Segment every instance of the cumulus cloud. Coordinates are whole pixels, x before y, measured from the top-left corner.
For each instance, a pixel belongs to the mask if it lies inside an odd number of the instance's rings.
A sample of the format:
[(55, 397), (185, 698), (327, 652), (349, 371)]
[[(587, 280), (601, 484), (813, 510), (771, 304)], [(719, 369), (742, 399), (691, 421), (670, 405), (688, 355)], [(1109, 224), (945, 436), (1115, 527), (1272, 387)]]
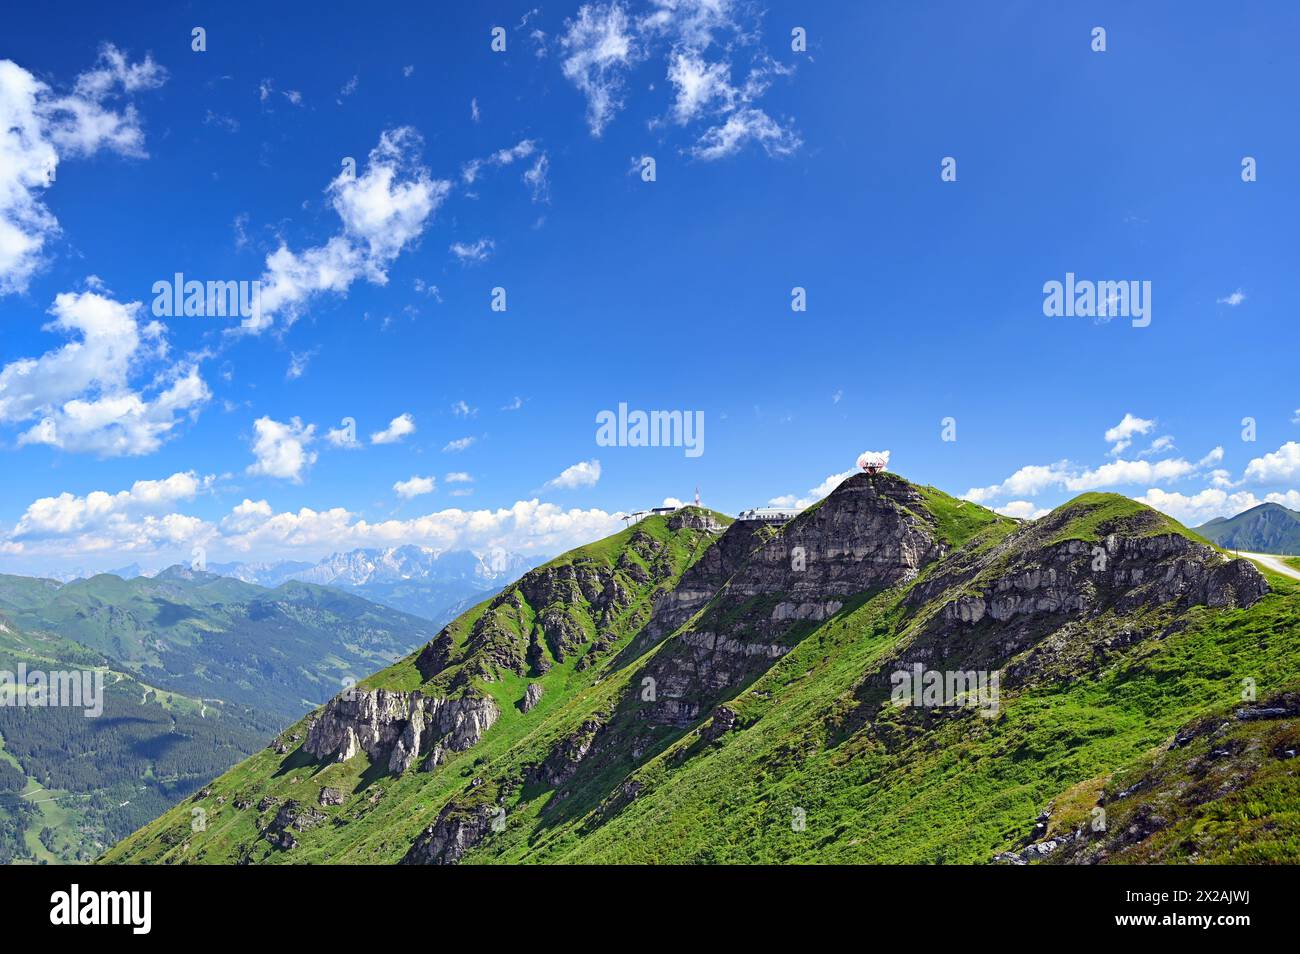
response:
[(73, 340), (36, 358), (21, 358), (0, 368), (0, 423), (13, 424), (35, 421), (18, 439), (20, 444), (44, 444), (72, 452), (87, 452), (107, 456), (140, 455), (155, 451), (187, 413), (195, 412), (212, 397), (194, 361), (184, 361), (165, 367), (138, 391), (131, 386), (130, 377), (148, 364), (157, 362), (167, 353), (163, 326), (155, 320), (141, 326), (141, 302), (120, 303), (98, 292), (58, 294), (50, 311), (54, 318), (44, 330), (67, 335)]
[(455, 453), (463, 451), (467, 449), (475, 443), (477, 439), (473, 436), (462, 437), (449, 442), (442, 448), (443, 452)]
[(1131, 446), (1133, 437), (1149, 433), (1155, 427), (1156, 421), (1139, 418), (1127, 412), (1119, 423), (1105, 432), (1104, 439), (1112, 445), (1109, 452), (1112, 456), (1116, 456)]
[(345, 420), (339, 428), (329, 429), (326, 433), (326, 439), (329, 444), (337, 448), (346, 449), (360, 449), (363, 445), (356, 439), (355, 426), (355, 421), (350, 418)]
[(1225, 304), (1231, 307), (1236, 307), (1246, 300), (1246, 296), (1241, 288), (1239, 288), (1230, 294), (1216, 299), (1216, 304)]
[(469, 483), (473, 482), (473, 476), (466, 472), (450, 472), (444, 475), (444, 481), (449, 484), (465, 483)]
[(599, 460), (593, 459), (574, 464), (566, 468), (558, 475), (544, 484), (545, 489), (572, 489), (595, 486), (601, 477), (601, 466)]
[(210, 488), (215, 478), (190, 471), (177, 473), (165, 479), (136, 481), (130, 489), (112, 493), (96, 490), (81, 496), (65, 492), (57, 496), (40, 498), (29, 505), (11, 531), (0, 540), (0, 551), (10, 554), (23, 554), (26, 560), (38, 555), (75, 556), (104, 553), (106, 559), (116, 560), (122, 551), (147, 552), (169, 547), (184, 552), (193, 545), (207, 541), (215, 532), (214, 526), (199, 518), (169, 511), (182, 501), (189, 501)]
[(1275, 484), (1293, 482), (1300, 480), (1300, 443), (1289, 441), (1281, 446), (1278, 450), (1251, 460), (1244, 471), (1244, 480), (1264, 484)]
[(122, 518), (130, 514), (153, 511), (193, 498), (212, 485), (214, 478), (189, 471), (176, 473), (165, 479), (136, 481), (129, 489), (112, 494), (97, 490), (80, 497), (64, 491), (56, 497), (40, 498), (28, 506), (10, 534), (10, 539), (25, 539), (77, 535), (93, 529), (102, 529), (121, 523)]
[(396, 443), (417, 430), (413, 417), (410, 413), (404, 413), (391, 420), (389, 426), (370, 435), (370, 443), (378, 445)]
[(255, 433), (253, 447), (255, 462), (247, 468), (247, 473), (290, 480), (295, 483), (300, 483), (304, 474), (317, 460), (317, 454), (308, 449), (315, 439), (315, 425), (303, 425), (299, 418), (295, 417), (285, 424), (264, 416), (254, 422)]
[(1019, 500), (1009, 502), (1002, 506), (994, 508), (995, 512), (1007, 516), (1020, 519), (1037, 519), (1049, 513), (1049, 509), (1040, 507), (1028, 501)]
[(0, 60), (0, 296), (26, 290), (33, 274), (45, 264), (46, 245), (60, 233), (59, 222), (43, 201), (44, 191), (54, 185), (58, 165), (63, 159), (89, 157), (103, 150), (130, 157), (145, 157), (143, 130), (136, 109), (129, 101), (119, 106), (115, 100), (126, 100), (136, 93), (163, 85), (167, 72), (149, 57), (133, 63), (113, 45), (104, 45), (93, 68), (77, 77), (71, 91), (60, 93), (11, 60)]
[[(984, 503), (1006, 497), (1032, 497), (1048, 489), (1061, 489), (1075, 493), (1149, 482), (1169, 482), (1197, 473), (1202, 465), (1180, 458), (1157, 460), (1118, 460), (1093, 468), (1077, 468), (1064, 461), (1049, 465), (1032, 465), (1021, 468), (1001, 483), (986, 487), (971, 488), (962, 497), (977, 503)], [(1205, 460), (1215, 457), (1213, 451)]]
[(14, 531), (0, 537), (6, 553), (43, 554), (66, 560), (102, 553), (102, 565), (114, 565), (122, 553), (160, 554), (170, 562), (188, 558), (194, 545), (203, 544), (210, 560), (220, 553), (242, 559), (318, 559), (329, 553), (361, 547), (385, 547), (411, 543), (442, 549), (488, 549), (494, 547), (525, 553), (556, 553), (615, 532), (622, 527), (617, 516), (598, 509), (567, 509), (535, 499), (520, 501), (507, 508), (475, 510), (447, 509), (404, 520), (368, 522), (343, 507), (278, 511), (265, 500), (245, 499), (214, 524), (173, 509), (205, 492), (214, 478), (184, 472), (162, 480), (137, 482), (127, 492), (94, 492), (81, 497), (66, 494), (33, 502)]
[(450, 181), (433, 179), (417, 159), (422, 141), (414, 129), (404, 127), (383, 132), (377, 145), (369, 154), (367, 168), (357, 177), (344, 170), (326, 187), (332, 206), (342, 222), (342, 230), (322, 244), (296, 253), (283, 244), (267, 257), (259, 310), (241, 326), (244, 331), (260, 332), (272, 326), (277, 316), (291, 324), (311, 297), (324, 293), (344, 294), (361, 277), (377, 285), (387, 284), (387, 269), (400, 254), (420, 237), (429, 219), (451, 191)]
[(1264, 503), (1276, 503), (1294, 510), (1300, 510), (1300, 492), (1291, 489), (1283, 493), (1270, 493), (1260, 498), (1250, 491), (1238, 491), (1230, 493), (1220, 488), (1208, 488), (1193, 494), (1186, 494), (1155, 489), (1151, 489), (1136, 499), (1178, 520), (1188, 526), (1198, 526), (1217, 517), (1230, 517)]
[(395, 482), (392, 489), (403, 499), (409, 499), (434, 492), (435, 488), (435, 478), (431, 476), (426, 477), (414, 476), (407, 480)]
[(568, 509), (534, 499), (518, 502), (508, 508), (472, 510), (448, 509), (409, 519), (370, 523), (341, 507), (320, 511), (309, 508), (275, 513), (266, 501), (245, 501), (220, 523), (222, 545), (238, 553), (254, 554), (263, 559), (300, 555), (311, 556), (360, 547), (386, 547), (410, 543), (441, 549), (484, 549), (498, 546), (517, 553), (555, 553), (616, 532), (622, 525), (616, 516), (598, 509)]
[(768, 502), (768, 506), (801, 510), (805, 509), (828, 495), (833, 491), (845, 480), (855, 475), (856, 470), (850, 470), (829, 475), (820, 484), (810, 489), (804, 494), (789, 494), (771, 498)]

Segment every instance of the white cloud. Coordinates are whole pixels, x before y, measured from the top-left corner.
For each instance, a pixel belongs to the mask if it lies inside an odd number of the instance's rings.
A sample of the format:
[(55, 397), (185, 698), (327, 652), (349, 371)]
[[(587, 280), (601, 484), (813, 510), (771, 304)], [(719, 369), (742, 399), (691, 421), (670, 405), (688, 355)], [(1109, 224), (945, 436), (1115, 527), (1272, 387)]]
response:
[(476, 437), (470, 436), (456, 439), (449, 442), (442, 448), (443, 452), (460, 452), (466, 450), (476, 442)]
[(450, 472), (444, 475), (444, 481), (449, 484), (462, 483), (469, 483), (473, 482), (473, 478), (468, 472)]
[(176, 473), (163, 480), (137, 480), (130, 489), (113, 494), (102, 491), (94, 491), (84, 496), (76, 496), (65, 492), (56, 497), (40, 498), (28, 506), (10, 535), (11, 539), (38, 539), (46, 537), (78, 535), (92, 529), (101, 530), (120, 524), (130, 514), (165, 508), (180, 501), (190, 500), (212, 485), (213, 476), (200, 477), (193, 471)]
[(458, 400), (452, 406), (452, 411), (455, 416), (466, 417), (472, 417), (477, 415), (477, 409), (470, 406), (463, 400)]
[(629, 18), (622, 4), (616, 1), (607, 4), (584, 4), (574, 19), (566, 22), (567, 31), (559, 39), (564, 55), (562, 66), (563, 74), (585, 95), (587, 103), (586, 118), (592, 135), (599, 137), (622, 105), (623, 72), (635, 61), (637, 55), (634, 45)]
[(480, 122), (480, 110), (477, 98), (471, 98), (471, 120), (476, 123)]
[(414, 476), (404, 481), (399, 481), (393, 484), (393, 489), (401, 498), (408, 499), (434, 492), (435, 488), (435, 478), (431, 476), (425, 477)]
[(694, 50), (680, 50), (673, 53), (669, 61), (668, 78), (676, 90), (676, 97), (672, 111), (673, 119), (680, 125), (685, 125), (695, 120), (710, 106), (721, 108), (729, 107), (734, 100), (736, 91), (730, 82), (730, 68), (728, 63), (720, 61), (708, 63)]
[(382, 132), (378, 145), (370, 152), (365, 173), (355, 177), (342, 170), (326, 190), (344, 228), (324, 244), (295, 253), (283, 244), (267, 257), (259, 313), (244, 323), (242, 329), (260, 332), (270, 327), (277, 315), (291, 324), (309, 299), (325, 291), (343, 295), (360, 277), (380, 286), (387, 283), (387, 269), (403, 250), (419, 238), (429, 219), (450, 192), (451, 182), (432, 179), (427, 170), (416, 162), (421, 140), (413, 128), (405, 127)]
[(1215, 299), (1217, 304), (1225, 304), (1232, 307), (1236, 307), (1246, 300), (1246, 296), (1241, 288), (1238, 289), (1226, 296)]
[(1141, 452), (1141, 456), (1152, 456), (1170, 452), (1175, 449), (1175, 441), (1172, 435), (1164, 435), (1153, 440), (1149, 447)]
[(994, 508), (995, 512), (1007, 516), (1020, 519), (1037, 519), (1049, 513), (1049, 509), (1040, 507), (1028, 501), (1019, 500), (1009, 502), (1002, 506)]
[(306, 352), (291, 352), (289, 365), (286, 371), (286, 379), (291, 380), (295, 380), (300, 378), (305, 374), (311, 359), (315, 353), (314, 349)]
[(61, 233), (59, 224), (40, 196), (54, 184), (61, 159), (87, 157), (104, 150), (131, 157), (144, 157), (144, 135), (135, 107), (128, 103), (118, 111), (107, 104), (111, 99), (158, 87), (166, 80), (166, 72), (149, 57), (132, 64), (115, 46), (102, 46), (96, 66), (78, 77), (71, 92), (62, 95), (10, 60), (0, 60), (0, 296), (26, 290), (33, 274), (44, 265), (46, 244)]
[(489, 238), (481, 238), (470, 244), (458, 242), (452, 244), (449, 249), (458, 259), (462, 264), (477, 264), (486, 261), (494, 251), (495, 243)]
[(849, 470), (841, 473), (829, 475), (819, 484), (802, 495), (789, 494), (771, 498), (768, 502), (768, 506), (801, 510), (805, 509), (828, 495), (833, 491), (845, 480), (857, 473), (857, 470)]
[(360, 547), (383, 547), (415, 543), (440, 549), (484, 549), (497, 546), (516, 552), (556, 553), (616, 532), (623, 526), (616, 516), (601, 510), (566, 509), (533, 499), (495, 510), (448, 509), (405, 520), (390, 520), (371, 524), (341, 507), (319, 512), (306, 507), (294, 512), (273, 513), (265, 501), (255, 503), (248, 501), (221, 522), (222, 544), (239, 553), (255, 554), (263, 559), (300, 554), (310, 556)]
[(757, 142), (771, 157), (781, 157), (789, 155), (798, 150), (803, 141), (791, 130), (783, 127), (759, 108), (749, 107), (734, 112), (722, 123), (706, 131), (689, 153), (695, 158), (707, 161), (720, 159), (734, 154), (749, 142)]
[(1021, 468), (1000, 484), (969, 489), (962, 497), (977, 503), (983, 503), (1007, 497), (1032, 497), (1050, 488), (1059, 488), (1075, 493), (1150, 482), (1170, 482), (1190, 476), (1222, 457), (1222, 448), (1217, 448), (1196, 464), (1180, 457), (1156, 461), (1142, 460), (1116, 460), (1093, 469), (1078, 469), (1065, 460), (1048, 466), (1032, 465)]
[(403, 413), (391, 421), (388, 427), (370, 435), (370, 443), (378, 445), (397, 443), (405, 437), (415, 432), (416, 428), (413, 417), (410, 413)]
[(1264, 503), (1276, 503), (1294, 510), (1300, 509), (1300, 492), (1293, 490), (1282, 493), (1270, 493), (1261, 498), (1248, 491), (1230, 493), (1218, 488), (1208, 488), (1194, 494), (1171, 493), (1158, 489), (1151, 489), (1136, 499), (1178, 520), (1186, 526), (1195, 527), (1217, 517), (1230, 517)]
[(518, 142), (515, 146), (502, 148), (493, 153), (485, 159), (474, 159), (466, 163), (462, 169), (462, 179), (466, 185), (473, 185), (485, 167), (503, 167), (528, 158), (536, 152), (537, 148), (536, 141), (529, 139), (525, 139)]
[(533, 166), (523, 173), (522, 179), (530, 190), (533, 202), (549, 202), (549, 160), (547, 155), (544, 153), (539, 155)]
[(544, 484), (545, 489), (572, 489), (595, 486), (601, 477), (601, 466), (599, 460), (593, 459), (574, 464), (566, 468), (558, 475)]
[(502, 411), (514, 411), (519, 410), (524, 406), (524, 401), (521, 397), (517, 396), (501, 408)]
[(315, 425), (304, 425), (299, 418), (293, 417), (289, 423), (282, 423), (265, 416), (254, 421), (255, 436), (253, 446), (255, 462), (246, 469), (249, 474), (287, 479), (300, 484), (304, 473), (317, 461), (317, 454), (307, 449), (315, 438)]
[(1104, 435), (1104, 439), (1112, 445), (1109, 453), (1114, 457), (1131, 446), (1133, 436), (1148, 434), (1155, 426), (1155, 420), (1141, 419), (1130, 413), (1126, 413), (1120, 423), (1107, 430)]
[(129, 378), (136, 370), (166, 354), (163, 326), (156, 321), (140, 326), (141, 302), (120, 303), (95, 292), (58, 294), (50, 311), (54, 318), (44, 330), (80, 337), (37, 358), (21, 358), (0, 369), (0, 422), (11, 424), (37, 421), (19, 437), (19, 444), (46, 444), (66, 451), (95, 453), (105, 457), (153, 453), (186, 414), (197, 411), (211, 396), (194, 363), (187, 361), (164, 368), (141, 392), (131, 389)]
[(1065, 479), (1069, 466), (1068, 462), (1063, 461), (1050, 465), (1027, 465), (1018, 470), (1000, 484), (968, 490), (964, 498), (977, 503), (983, 503), (1006, 496), (1034, 496), (1048, 488), (1061, 485)]
[(1171, 481), (1190, 475), (1197, 470), (1197, 465), (1181, 458), (1156, 461), (1137, 460), (1133, 461), (1115, 461), (1091, 470), (1086, 470), (1065, 479), (1063, 485), (1067, 490), (1077, 493), (1110, 487), (1150, 482)]
[(1289, 441), (1281, 446), (1278, 450), (1250, 460), (1243, 475), (1245, 480), (1265, 484), (1273, 484), (1294, 482), (1300, 480), (1300, 443)]
[(355, 437), (355, 422), (348, 418), (341, 427), (328, 430), (326, 434), (326, 440), (334, 447), (346, 449), (357, 449), (363, 446)]

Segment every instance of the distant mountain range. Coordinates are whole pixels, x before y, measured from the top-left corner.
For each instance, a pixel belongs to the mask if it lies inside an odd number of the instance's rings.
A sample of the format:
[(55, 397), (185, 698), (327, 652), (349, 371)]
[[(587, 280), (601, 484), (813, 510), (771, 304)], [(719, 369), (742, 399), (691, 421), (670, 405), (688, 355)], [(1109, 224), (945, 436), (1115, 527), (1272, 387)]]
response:
[(291, 561), (270, 564), (260, 563), (211, 564), (208, 571), (265, 586), (277, 586), (291, 580), (348, 590), (384, 605), (418, 616), (440, 625), (450, 621), (464, 609), (492, 595), (545, 559), (499, 550), (480, 552), (465, 550), (440, 551), (427, 547), (408, 545), (382, 549), (372, 548), (336, 553), (315, 564)]
[[(275, 587), (294, 580), (351, 591), (383, 605), (430, 620), (440, 626), (456, 617), (461, 611), (494, 594), (533, 567), (545, 561), (545, 556), (527, 556), (498, 549), (481, 552), (466, 550), (441, 551), (413, 544), (388, 548), (368, 548), (336, 553), (316, 563), (297, 561), (208, 563), (206, 572), (260, 586)], [(127, 580), (149, 575), (135, 563), (108, 572)], [(83, 572), (57, 577), (61, 582), (88, 578), (91, 574)]]
[(1265, 503), (1230, 518), (1216, 518), (1195, 529), (1198, 534), (1224, 548), (1252, 552), (1287, 555), (1300, 555), (1300, 514), (1275, 503)]

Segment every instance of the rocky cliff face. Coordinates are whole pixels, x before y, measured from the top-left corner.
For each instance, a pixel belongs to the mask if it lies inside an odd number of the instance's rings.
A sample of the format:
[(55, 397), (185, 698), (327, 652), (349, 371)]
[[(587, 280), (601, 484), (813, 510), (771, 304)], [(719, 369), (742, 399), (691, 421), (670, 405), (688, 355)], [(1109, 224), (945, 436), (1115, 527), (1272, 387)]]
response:
[(451, 752), (462, 751), (476, 744), (501, 714), (495, 702), (485, 695), (470, 694), (454, 699), (426, 696), (419, 692), (356, 689), (330, 701), (310, 728), (303, 748), (311, 755), (320, 760), (346, 761), (362, 751), (375, 763), (386, 766), (388, 771), (399, 774), (408, 770), (424, 755), (424, 770), (434, 769)]
[(734, 524), (705, 558), (683, 578), (683, 596), (667, 598), (656, 608), (656, 621), (664, 628), (687, 618), (712, 599), (714, 604), (646, 668), (644, 678), (652, 679), (655, 702), (644, 712), (651, 723), (687, 726), (738, 685), (764, 671), (789, 650), (788, 635), (799, 625), (823, 622), (842, 608), (845, 600), (857, 594), (910, 581), (927, 565), (947, 552), (922, 497), (913, 485), (890, 474), (851, 476), (823, 503), (778, 529), (743, 523)]
[(491, 830), (494, 818), (498, 817), (499, 810), (491, 805), (462, 806), (452, 803), (442, 810), (436, 821), (420, 834), (400, 863), (410, 865), (445, 865), (457, 863), (465, 852), (483, 840)]
[(1161, 624), (1159, 617), (1145, 623), (1135, 618), (1161, 610), (1171, 613), (1194, 606), (1249, 607), (1269, 592), (1267, 582), (1249, 561), (1228, 559), (1214, 549), (1161, 526), (1162, 519), (1152, 512), (1140, 513), (1094, 539), (1064, 538), (1077, 514), (1065, 510), (1013, 532), (992, 547), (960, 551), (910, 591), (904, 603), (919, 613), (920, 628), (905, 652), (904, 665), (961, 659), (963, 667), (999, 669), (1019, 653), (1041, 645), (1041, 649), (1015, 665), (1009, 673), (1014, 679), (1040, 674), (1048, 664), (1071, 661), (1080, 672), (1086, 671), (1087, 658), (1146, 636), (1144, 630)]

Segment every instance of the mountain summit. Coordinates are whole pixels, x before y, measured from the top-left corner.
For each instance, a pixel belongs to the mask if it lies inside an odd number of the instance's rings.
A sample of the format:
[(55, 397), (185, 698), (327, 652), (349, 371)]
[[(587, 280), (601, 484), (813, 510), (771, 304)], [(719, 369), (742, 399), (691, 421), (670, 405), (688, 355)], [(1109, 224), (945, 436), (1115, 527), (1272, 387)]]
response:
[[(1258, 666), (1260, 632), (1283, 632), (1299, 616), (1294, 591), (1275, 593), (1252, 563), (1227, 558), (1175, 522), (1125, 497), (1088, 493), (1035, 522), (1018, 522), (889, 473), (854, 475), (821, 502), (779, 527), (690, 507), (655, 517), (542, 565), (447, 625), (422, 649), (329, 702), (201, 793), (208, 830), (190, 832), (187, 805), (165, 815), (110, 851), (109, 861), (448, 863), (476, 861), (986, 861), (1050, 855), (1033, 822), (1059, 803), (1072, 807), (1125, 797), (1106, 788), (1111, 774), (1173, 739), (1183, 725), (1231, 706), (1251, 673), (1264, 694), (1300, 675), (1300, 647), (1285, 638), (1272, 643), (1267, 667)], [(1096, 861), (1153, 845), (1196, 811), (1168, 809), (1135, 840), (1111, 845), (1079, 825), (1071, 845), (1093, 844)], [(1205, 837), (1197, 850), (1213, 857), (1268, 847), (1284, 835), (1260, 828), (1249, 846)], [(1205, 803), (1251, 786), (1244, 772)]]
[(1217, 518), (1197, 528), (1196, 532), (1212, 542), (1225, 548), (1250, 552), (1287, 555), (1300, 555), (1300, 514), (1275, 503), (1264, 503), (1230, 518)]

